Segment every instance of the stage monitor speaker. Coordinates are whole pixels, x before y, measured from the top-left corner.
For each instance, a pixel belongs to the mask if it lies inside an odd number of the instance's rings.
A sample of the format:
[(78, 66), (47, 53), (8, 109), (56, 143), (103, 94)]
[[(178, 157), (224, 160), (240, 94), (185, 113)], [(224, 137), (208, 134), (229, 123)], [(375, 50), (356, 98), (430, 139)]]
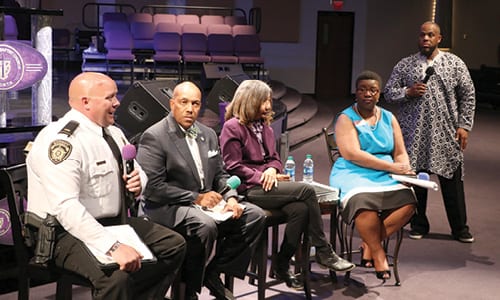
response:
[(206, 101), (207, 107), (218, 115), (219, 115), (219, 102), (230, 102), (232, 99), (236, 90), (240, 83), (250, 78), (247, 74), (243, 73), (236, 75), (227, 75), (223, 78), (217, 81), (212, 89), (208, 95)]
[(203, 63), (203, 68), (205, 76), (208, 79), (220, 79), (225, 77), (226, 76), (237, 76), (245, 72), (243, 70), (241, 64), (231, 64), (209, 63), (205, 63), (204, 65)]
[(135, 81), (129, 88), (121, 101), (120, 105), (115, 113), (116, 123), (125, 133), (128, 139), (133, 143), (137, 142), (139, 137), (146, 129), (166, 116), (170, 110), (169, 102), (173, 95), (173, 90), (177, 82), (174, 80), (158, 80), (154, 81)]

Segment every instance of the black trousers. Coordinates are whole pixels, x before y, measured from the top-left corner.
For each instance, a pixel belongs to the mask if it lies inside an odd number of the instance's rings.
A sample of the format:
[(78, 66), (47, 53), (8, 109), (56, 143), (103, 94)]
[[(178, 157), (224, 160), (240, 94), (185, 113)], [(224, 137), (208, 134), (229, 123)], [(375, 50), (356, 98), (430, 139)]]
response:
[[(187, 242), (187, 248), (185, 260), (182, 269), (182, 279), (186, 284), (187, 293), (200, 292), (202, 287), (206, 270), (228, 274), (243, 279), (264, 227), (265, 217), (263, 211), (258, 207), (250, 203), (242, 202), (246, 206), (241, 217), (237, 219), (230, 219), (219, 223), (199, 209), (193, 206), (172, 206), (166, 205), (151, 209), (152, 203), (144, 208), (146, 215), (154, 221), (169, 227), (181, 234)], [(171, 224), (173, 220), (167, 220), (164, 216), (169, 215), (168, 210), (175, 210), (175, 223)], [(214, 245), (216, 244), (214, 256), (207, 265)]]
[[(442, 197), (443, 199), (448, 221), (450, 226), (452, 235), (457, 236), (464, 232), (468, 232), (466, 209), (464, 190), (464, 185), (462, 179), (462, 168), (459, 166), (451, 179), (448, 179), (438, 175), (438, 179), (440, 183)], [(414, 190), (417, 198), (417, 211), (411, 221), (411, 225), (412, 229), (424, 234), (428, 233), (430, 228), (428, 219), (426, 215), (427, 197), (428, 192), (427, 189), (414, 186)]]
[(129, 218), (128, 223), (136, 232), (157, 258), (157, 263), (142, 265), (141, 269), (133, 273), (129, 273), (118, 269), (104, 270), (99, 267), (82, 242), (66, 232), (55, 244), (54, 259), (56, 266), (74, 272), (87, 279), (92, 283), (92, 299), (163, 299), (168, 289), (172, 283), (183, 261), (186, 246), (183, 237), (174, 231), (141, 218)]
[(274, 187), (269, 191), (264, 191), (260, 185), (247, 190), (246, 194), (247, 200), (259, 206), (264, 209), (281, 209), (287, 216), (287, 224), (285, 228), (284, 240), (281, 247), (282, 251), (285, 248), (293, 250), (287, 255), (292, 256), (300, 242), (301, 234), (306, 227), (308, 230), (312, 245), (319, 249), (329, 245), (323, 230), (323, 222), (319, 205), (314, 188), (309, 185), (304, 183), (283, 181), (278, 183), (278, 187)]

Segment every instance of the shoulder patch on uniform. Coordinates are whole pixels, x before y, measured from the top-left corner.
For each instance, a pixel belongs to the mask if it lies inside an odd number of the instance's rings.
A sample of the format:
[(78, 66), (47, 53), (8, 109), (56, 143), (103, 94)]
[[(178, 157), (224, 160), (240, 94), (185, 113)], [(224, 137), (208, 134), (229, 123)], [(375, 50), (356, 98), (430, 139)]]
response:
[(71, 120), (63, 127), (65, 128), (61, 129), (59, 133), (67, 135), (68, 137), (72, 135), (79, 125), (79, 122), (72, 120)]
[(52, 142), (49, 147), (49, 158), (54, 164), (58, 164), (67, 159), (71, 153), (72, 149), (72, 145), (68, 141), (59, 139)]

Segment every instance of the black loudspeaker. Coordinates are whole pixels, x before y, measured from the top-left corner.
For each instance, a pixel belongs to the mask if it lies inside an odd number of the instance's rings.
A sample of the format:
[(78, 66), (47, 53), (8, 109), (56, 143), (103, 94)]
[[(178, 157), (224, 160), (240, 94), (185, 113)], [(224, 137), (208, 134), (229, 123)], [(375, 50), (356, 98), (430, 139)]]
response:
[(240, 83), (250, 78), (247, 74), (243, 73), (236, 75), (227, 75), (223, 78), (217, 81), (212, 89), (208, 95), (206, 99), (207, 107), (214, 112), (219, 115), (219, 102), (230, 102), (232, 99), (236, 90)]
[(115, 113), (116, 125), (122, 129), (129, 140), (134, 143), (146, 129), (166, 116), (170, 110), (169, 102), (173, 95), (173, 90), (177, 82), (174, 80), (160, 80), (156, 81), (135, 81), (129, 88), (121, 101), (120, 105)]
[(237, 76), (244, 73), (241, 64), (220, 64), (210, 63), (208, 64), (203, 64), (203, 68), (205, 76), (208, 79), (220, 79), (226, 76), (230, 76), (233, 75)]

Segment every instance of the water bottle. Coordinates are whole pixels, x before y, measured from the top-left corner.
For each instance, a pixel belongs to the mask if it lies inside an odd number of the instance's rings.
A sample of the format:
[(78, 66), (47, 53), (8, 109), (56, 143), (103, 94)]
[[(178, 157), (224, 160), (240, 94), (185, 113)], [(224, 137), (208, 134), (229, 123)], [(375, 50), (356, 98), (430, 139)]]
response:
[(313, 182), (314, 170), (314, 163), (311, 154), (307, 154), (306, 157), (305, 161), (304, 159), (303, 172), (303, 181), (309, 183)]
[(284, 170), (285, 174), (290, 176), (290, 181), (295, 181), (295, 168), (296, 166), (294, 161), (293, 156), (288, 156), (286, 163), (285, 161), (285, 166)]

